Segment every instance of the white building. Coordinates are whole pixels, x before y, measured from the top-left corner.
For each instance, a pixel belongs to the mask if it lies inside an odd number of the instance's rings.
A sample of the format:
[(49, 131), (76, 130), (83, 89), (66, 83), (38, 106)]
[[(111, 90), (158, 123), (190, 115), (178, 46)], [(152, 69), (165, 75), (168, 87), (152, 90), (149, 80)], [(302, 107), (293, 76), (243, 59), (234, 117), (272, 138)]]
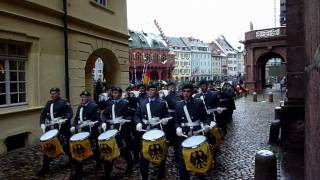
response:
[(216, 40), (216, 41), (222, 49), (224, 54), (226, 54), (227, 58), (227, 75), (230, 76), (238, 76), (240, 72), (244, 69), (244, 67), (240, 67), (239, 63), (240, 61), (243, 62), (243, 53), (240, 54), (242, 55), (238, 55), (239, 51), (232, 47), (229, 42), (225, 39), (225, 37), (221, 35)]
[(215, 41), (214, 41), (210, 43), (211, 51), (212, 76), (212, 79), (222, 79), (222, 77), (227, 76), (227, 57), (224, 53), (221, 46)]
[(191, 74), (191, 52), (189, 48), (182, 40), (181, 38), (171, 37), (168, 38), (168, 39), (172, 48), (172, 50), (175, 54), (175, 63), (173, 72), (173, 76), (174, 80), (179, 81), (186, 81), (190, 80)]
[(95, 63), (95, 65), (93, 69), (93, 80), (95, 81), (99, 81), (97, 80), (103, 81), (104, 77), (103, 76), (103, 69), (104, 65), (102, 60), (99, 56), (99, 59), (98, 57)]
[(181, 38), (183, 42), (187, 45), (191, 51), (191, 80), (196, 81), (198, 81), (202, 79), (206, 79), (208, 80), (212, 78), (211, 75), (211, 52), (209, 44), (194, 38), (190, 37), (188, 38)]

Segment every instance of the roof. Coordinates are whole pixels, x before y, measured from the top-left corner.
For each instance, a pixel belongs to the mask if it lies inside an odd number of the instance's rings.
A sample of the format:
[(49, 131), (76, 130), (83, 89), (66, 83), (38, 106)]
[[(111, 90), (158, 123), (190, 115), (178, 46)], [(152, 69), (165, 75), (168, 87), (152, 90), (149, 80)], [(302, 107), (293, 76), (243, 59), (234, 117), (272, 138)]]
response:
[[(180, 39), (189, 47), (191, 51), (202, 51), (206, 52), (210, 51), (210, 48), (208, 43), (204, 43), (204, 42), (198, 39), (194, 39), (193, 37), (181, 37)], [(206, 49), (203, 49), (204, 48)]]
[(129, 47), (132, 48), (141, 48), (160, 49), (167, 49), (169, 48), (167, 44), (162, 38), (160, 35), (157, 35), (153, 33), (146, 33), (142, 31), (143, 32), (129, 30), (129, 36), (130, 34), (129, 43)]
[(236, 54), (237, 52), (237, 50), (231, 46), (229, 42), (227, 41), (223, 35), (220, 35), (216, 40), (216, 41), (220, 46), (223, 50), (225, 54)]

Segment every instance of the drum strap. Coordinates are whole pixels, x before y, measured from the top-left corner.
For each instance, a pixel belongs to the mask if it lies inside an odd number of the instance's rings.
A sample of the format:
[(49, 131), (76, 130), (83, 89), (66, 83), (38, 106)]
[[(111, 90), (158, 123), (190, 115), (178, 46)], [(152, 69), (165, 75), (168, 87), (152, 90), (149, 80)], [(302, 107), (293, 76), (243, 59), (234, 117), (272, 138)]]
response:
[(192, 123), (192, 121), (189, 113), (186, 105), (184, 105), (183, 108), (185, 114), (188, 121), (188, 123)]
[(115, 114), (115, 104), (113, 104), (112, 107), (112, 118), (114, 121), (116, 117)]
[(205, 109), (208, 115), (209, 114), (210, 114), (206, 106), (205, 100), (205, 96), (204, 95), (199, 97), (201, 98), (199, 99), (202, 99)]
[(150, 121), (152, 118), (150, 107), (150, 103), (147, 103), (146, 105), (148, 120)]
[(51, 120), (52, 120), (56, 119), (54, 118), (53, 109), (54, 103), (51, 103), (50, 108), (50, 116)]
[(79, 124), (82, 124), (83, 120), (83, 107), (82, 108), (81, 106), (79, 115), (80, 117), (79, 116), (80, 120)]

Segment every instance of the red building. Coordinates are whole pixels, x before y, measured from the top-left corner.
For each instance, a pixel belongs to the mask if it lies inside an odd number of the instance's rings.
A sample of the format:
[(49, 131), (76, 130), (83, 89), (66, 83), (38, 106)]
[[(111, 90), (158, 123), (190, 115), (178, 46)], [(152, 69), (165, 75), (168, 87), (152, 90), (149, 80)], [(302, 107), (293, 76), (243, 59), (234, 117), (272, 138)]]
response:
[(150, 33), (139, 32), (130, 30), (129, 47), (129, 57), (130, 65), (129, 72), (130, 78), (130, 83), (134, 84), (140, 83), (142, 80), (144, 69), (144, 67), (147, 63), (147, 68), (149, 69), (151, 77), (151, 81), (165, 80), (166, 81), (171, 79), (174, 61), (174, 55), (165, 41), (161, 37), (161, 36)]

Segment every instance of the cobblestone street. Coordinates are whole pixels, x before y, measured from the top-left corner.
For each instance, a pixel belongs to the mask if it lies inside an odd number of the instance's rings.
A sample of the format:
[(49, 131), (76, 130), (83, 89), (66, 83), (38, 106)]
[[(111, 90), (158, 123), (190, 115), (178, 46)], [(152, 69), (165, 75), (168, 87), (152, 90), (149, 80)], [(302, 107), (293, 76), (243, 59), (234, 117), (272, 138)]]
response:
[[(239, 98), (236, 102), (236, 110), (233, 115), (233, 121), (229, 126), (228, 133), (217, 157), (217, 163), (215, 169), (211, 170), (207, 179), (224, 179), (228, 180), (237, 179), (254, 179), (254, 156), (257, 151), (263, 149), (275, 149), (275, 147), (269, 147), (268, 142), (270, 123), (274, 118), (274, 108), (279, 105), (279, 101), (282, 99), (280, 93), (274, 93), (274, 103), (267, 102), (267, 96), (258, 96), (258, 102), (252, 102), (252, 96)], [(27, 147), (13, 151), (0, 158), (0, 179), (39, 179), (35, 174), (41, 168), (41, 153), (38, 146), (33, 147)], [(67, 159), (63, 154), (51, 164), (51, 172), (40, 179), (68, 179), (71, 173), (71, 166), (66, 166)], [(123, 177), (125, 169), (124, 163), (122, 159), (116, 161), (113, 176), (116, 179), (140, 179), (140, 173), (137, 165), (133, 173), (130, 177)], [(84, 179), (98, 179), (102, 174), (102, 168), (98, 171), (94, 171), (94, 162), (89, 159), (84, 167), (85, 175)], [(174, 164), (172, 152), (168, 158), (166, 179), (176, 179), (177, 171)], [(278, 176), (280, 180), (280, 177), (279, 163), (278, 165)], [(280, 156), (278, 154), (278, 163)]]

